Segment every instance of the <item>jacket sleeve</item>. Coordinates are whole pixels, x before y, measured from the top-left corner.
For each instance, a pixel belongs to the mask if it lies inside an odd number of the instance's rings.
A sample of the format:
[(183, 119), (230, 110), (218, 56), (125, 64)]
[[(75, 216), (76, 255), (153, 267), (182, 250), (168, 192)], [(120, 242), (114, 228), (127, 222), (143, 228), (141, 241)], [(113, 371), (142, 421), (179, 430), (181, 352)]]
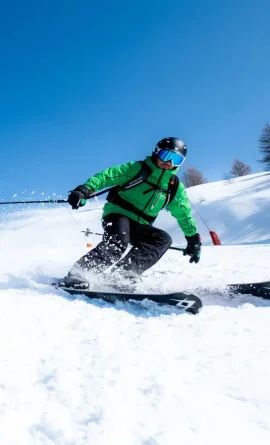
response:
[(125, 164), (109, 168), (102, 171), (89, 178), (84, 185), (92, 191), (97, 191), (107, 187), (118, 185), (120, 186), (131, 179), (137, 175), (141, 169), (141, 162), (130, 162)]
[(197, 230), (196, 223), (191, 214), (191, 206), (188, 199), (184, 185), (180, 181), (177, 192), (174, 198), (171, 202), (167, 207), (173, 217), (175, 217), (177, 221), (185, 236), (192, 236), (196, 234)]

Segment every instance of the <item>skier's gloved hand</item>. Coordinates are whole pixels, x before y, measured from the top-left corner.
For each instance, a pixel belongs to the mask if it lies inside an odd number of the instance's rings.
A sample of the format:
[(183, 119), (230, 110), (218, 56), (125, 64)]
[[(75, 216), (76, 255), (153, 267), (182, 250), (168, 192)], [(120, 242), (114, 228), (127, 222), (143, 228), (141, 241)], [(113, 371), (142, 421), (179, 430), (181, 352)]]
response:
[(69, 192), (68, 201), (67, 199), (68, 202), (71, 206), (73, 210), (77, 209), (80, 207), (84, 206), (86, 202), (85, 200), (91, 195), (91, 191), (85, 186), (84, 185), (80, 185), (73, 190)]
[(201, 238), (199, 234), (198, 233), (190, 237), (186, 237), (187, 242), (187, 246), (183, 253), (185, 257), (185, 255), (189, 255), (190, 257), (189, 263), (198, 263), (200, 259), (201, 249)]

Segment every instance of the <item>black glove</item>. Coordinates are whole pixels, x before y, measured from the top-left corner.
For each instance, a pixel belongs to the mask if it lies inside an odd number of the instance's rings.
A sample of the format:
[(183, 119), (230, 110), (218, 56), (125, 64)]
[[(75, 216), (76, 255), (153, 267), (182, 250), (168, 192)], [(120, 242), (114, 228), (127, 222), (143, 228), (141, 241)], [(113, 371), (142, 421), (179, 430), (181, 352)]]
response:
[(68, 201), (67, 199), (68, 202), (71, 206), (73, 210), (77, 209), (82, 206), (84, 206), (86, 202), (83, 200), (86, 200), (91, 195), (91, 191), (85, 186), (84, 185), (80, 185), (73, 190), (69, 192)]
[(196, 262), (194, 263), (198, 263), (200, 259), (201, 249), (201, 239), (199, 234), (198, 233), (190, 237), (186, 237), (187, 242), (187, 246), (183, 254), (185, 255), (183, 256), (188, 255), (191, 257), (189, 261), (191, 263)]

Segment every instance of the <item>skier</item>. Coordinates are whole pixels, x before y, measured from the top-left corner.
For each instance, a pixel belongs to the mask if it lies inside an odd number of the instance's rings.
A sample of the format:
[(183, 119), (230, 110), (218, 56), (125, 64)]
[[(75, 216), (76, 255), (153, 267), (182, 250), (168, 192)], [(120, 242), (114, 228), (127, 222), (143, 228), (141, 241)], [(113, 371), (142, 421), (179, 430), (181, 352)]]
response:
[[(196, 228), (196, 224), (191, 215), (191, 209), (184, 186), (175, 175), (186, 158), (187, 148), (182, 140), (172, 137), (161, 139), (155, 146), (151, 156), (147, 156), (144, 161), (131, 162), (121, 165), (109, 168), (91, 177), (83, 184), (71, 191), (68, 197), (68, 202), (73, 209), (77, 209), (85, 204), (85, 200), (92, 194), (104, 188), (114, 186), (109, 193), (102, 213), (102, 224), (104, 232), (102, 241), (74, 264), (67, 276), (59, 282), (60, 286), (87, 289), (90, 284), (84, 276), (86, 272), (101, 272), (114, 264), (113, 270), (118, 271), (125, 278), (137, 277), (158, 262), (172, 244), (172, 239), (168, 233), (151, 225), (164, 205), (176, 219), (186, 238), (187, 244), (184, 255), (190, 255), (190, 263), (198, 263), (200, 259), (201, 247), (201, 240)], [(123, 256), (129, 244), (132, 246), (128, 253)]]

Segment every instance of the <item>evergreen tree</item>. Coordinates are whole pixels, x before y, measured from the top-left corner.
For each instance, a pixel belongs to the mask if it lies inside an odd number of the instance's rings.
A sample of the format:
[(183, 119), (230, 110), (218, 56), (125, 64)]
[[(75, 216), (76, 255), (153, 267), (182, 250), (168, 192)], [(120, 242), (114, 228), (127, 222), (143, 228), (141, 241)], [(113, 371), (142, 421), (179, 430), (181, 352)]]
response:
[(261, 136), (259, 140), (259, 147), (261, 152), (263, 156), (262, 160), (258, 161), (264, 164), (264, 170), (269, 171), (270, 169), (270, 124), (266, 123), (262, 131)]

